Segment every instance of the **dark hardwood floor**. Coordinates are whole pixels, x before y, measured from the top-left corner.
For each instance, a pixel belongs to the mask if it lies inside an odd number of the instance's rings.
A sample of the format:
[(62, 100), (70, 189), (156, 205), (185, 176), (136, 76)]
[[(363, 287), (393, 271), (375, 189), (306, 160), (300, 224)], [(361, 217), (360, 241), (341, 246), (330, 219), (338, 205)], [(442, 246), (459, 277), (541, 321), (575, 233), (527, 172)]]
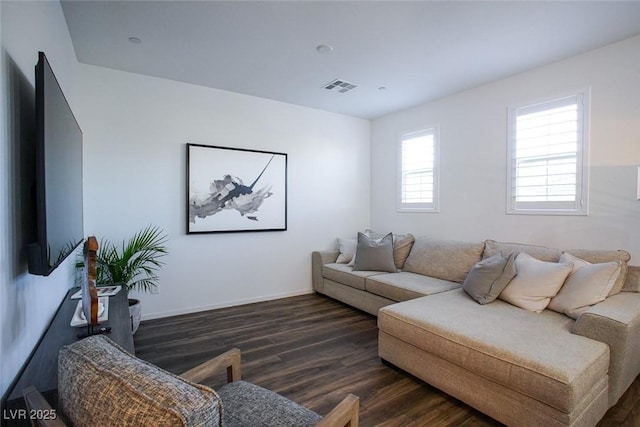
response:
[[(360, 421), (362, 426), (500, 426), (497, 422), (405, 372), (381, 362), (377, 355), (377, 329), (375, 317), (320, 295), (306, 295), (143, 322), (135, 336), (136, 355), (173, 373), (180, 373), (235, 346), (242, 351), (243, 379), (275, 391), (321, 414), (325, 414), (350, 392), (360, 396)], [(617, 405), (609, 410), (599, 426), (640, 426), (640, 378), (636, 379)], [(215, 388), (224, 383), (224, 376), (220, 375), (204, 383)]]

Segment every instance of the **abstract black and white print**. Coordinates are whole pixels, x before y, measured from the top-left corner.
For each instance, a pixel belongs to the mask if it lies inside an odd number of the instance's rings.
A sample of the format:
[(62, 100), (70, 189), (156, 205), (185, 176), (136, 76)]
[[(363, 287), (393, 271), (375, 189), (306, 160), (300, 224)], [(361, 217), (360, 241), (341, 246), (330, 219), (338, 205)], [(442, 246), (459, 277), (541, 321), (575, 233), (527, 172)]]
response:
[(286, 192), (287, 154), (281, 153), (191, 144), (187, 144), (187, 158), (188, 186), (187, 233), (196, 233), (244, 231), (269, 231), (286, 230)]

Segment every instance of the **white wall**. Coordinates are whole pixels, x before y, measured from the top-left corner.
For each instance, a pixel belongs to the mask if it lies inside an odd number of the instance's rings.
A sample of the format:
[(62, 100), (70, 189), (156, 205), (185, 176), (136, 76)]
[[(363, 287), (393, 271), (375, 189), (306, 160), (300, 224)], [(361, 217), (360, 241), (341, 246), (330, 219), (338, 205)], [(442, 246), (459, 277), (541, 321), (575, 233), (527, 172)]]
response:
[[(84, 134), (85, 232), (119, 242), (149, 223), (159, 225), (170, 235), (170, 253), (160, 274), (160, 293), (142, 295), (144, 319), (311, 292), (311, 251), (333, 247), (337, 236), (368, 227), (369, 221), (370, 121), (213, 89), (87, 65), (79, 65), (80, 111), (79, 118)], [(196, 235), (186, 235), (186, 142), (288, 153), (288, 230), (283, 232), (262, 232)]]
[(40, 50), (45, 52), (73, 110), (78, 110), (75, 101), (75, 72), (77, 61), (59, 2), (21, 2), (1, 1), (1, 50), (0, 85), (2, 92), (0, 107), (1, 137), (0, 163), (0, 396), (4, 394), (50, 321), (68, 288), (73, 285), (73, 257), (64, 262), (51, 276), (44, 278), (27, 274), (25, 250), (31, 232), (25, 219), (30, 213), (30, 207), (26, 199), (29, 189), (24, 179), (26, 157), (30, 153), (25, 149), (33, 138), (35, 92), (34, 87), (34, 69)]
[[(491, 239), (564, 247), (626, 249), (632, 253), (632, 263), (640, 265), (640, 202), (636, 200), (636, 168), (640, 163), (640, 37), (635, 37), (585, 54), (375, 120), (372, 125), (372, 227), (381, 231), (410, 232), (419, 235), (473, 241)], [(554, 97), (567, 91), (591, 86), (590, 216), (538, 216), (506, 214), (506, 165), (507, 107), (546, 97)], [(396, 206), (396, 146), (398, 134), (403, 131), (439, 122), (441, 137), (441, 186), (440, 213), (397, 213)]]

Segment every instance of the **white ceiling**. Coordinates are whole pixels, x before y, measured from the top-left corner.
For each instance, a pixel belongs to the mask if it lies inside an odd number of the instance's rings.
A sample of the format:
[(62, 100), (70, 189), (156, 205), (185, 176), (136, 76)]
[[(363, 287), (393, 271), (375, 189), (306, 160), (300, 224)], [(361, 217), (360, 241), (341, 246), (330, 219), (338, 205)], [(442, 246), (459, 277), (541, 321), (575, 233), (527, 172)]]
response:
[[(374, 118), (524, 71), (640, 34), (640, 2), (586, 1), (508, 2), (358, 1), (63, 1), (62, 5), (79, 62), (206, 86), (364, 118)], [(335, 78), (344, 79), (359, 86), (347, 93), (338, 93), (321, 88)], [(319, 44), (333, 45), (333, 53), (321, 54), (315, 50)], [(140, 44), (129, 43), (130, 36), (142, 39)]]

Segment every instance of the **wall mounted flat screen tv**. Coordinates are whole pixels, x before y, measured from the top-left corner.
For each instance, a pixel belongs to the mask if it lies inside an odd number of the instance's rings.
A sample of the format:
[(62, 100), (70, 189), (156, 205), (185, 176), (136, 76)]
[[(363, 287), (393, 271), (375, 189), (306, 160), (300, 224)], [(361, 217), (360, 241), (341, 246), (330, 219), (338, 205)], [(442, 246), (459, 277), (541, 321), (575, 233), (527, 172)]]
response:
[(82, 156), (82, 132), (65, 97), (44, 53), (39, 51), (39, 59), (35, 69), (36, 91), (35, 192), (36, 241), (29, 248), (29, 273), (47, 276), (65, 259), (66, 259), (84, 239), (83, 220)]

